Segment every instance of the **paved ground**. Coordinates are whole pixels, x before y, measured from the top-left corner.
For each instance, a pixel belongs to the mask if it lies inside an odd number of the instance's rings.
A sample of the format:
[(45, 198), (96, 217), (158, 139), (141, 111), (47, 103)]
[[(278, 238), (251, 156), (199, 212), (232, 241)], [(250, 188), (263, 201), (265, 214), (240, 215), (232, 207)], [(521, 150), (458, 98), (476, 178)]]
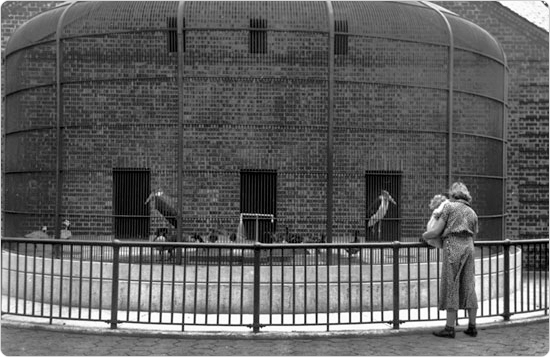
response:
[(248, 356), (279, 355), (295, 356), (310, 355), (326, 356), (335, 355), (389, 355), (422, 356), (437, 355), (462, 356), (470, 355), (485, 356), (522, 356), (533, 355), (544, 356), (549, 353), (549, 325), (548, 318), (509, 323), (502, 322), (478, 327), (480, 333), (476, 339), (463, 334), (464, 326), (457, 327), (458, 333), (456, 339), (445, 339), (432, 336), (431, 332), (434, 328), (420, 328), (410, 331), (400, 331), (343, 333), (335, 332), (300, 334), (286, 333), (246, 334), (202, 333), (163, 333), (127, 332), (106, 329), (102, 331), (81, 329), (47, 328), (26, 324), (2, 323), (1, 333), (1, 348), (4, 355), (9, 356), (23, 355), (30, 356), (62, 356), (66, 355), (77, 356), (89, 355), (98, 356), (120, 356), (124, 355), (141, 356), (169, 356), (184, 355), (207, 356)]

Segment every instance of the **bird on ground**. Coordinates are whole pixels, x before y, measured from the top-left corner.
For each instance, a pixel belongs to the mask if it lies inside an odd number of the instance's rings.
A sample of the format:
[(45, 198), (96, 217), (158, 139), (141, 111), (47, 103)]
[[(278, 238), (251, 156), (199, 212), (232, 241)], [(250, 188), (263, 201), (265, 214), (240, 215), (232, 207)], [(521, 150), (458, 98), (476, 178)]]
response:
[(396, 205), (395, 200), (391, 196), (388, 191), (382, 190), (376, 201), (370, 206), (367, 212), (367, 215), (369, 218), (367, 225), (368, 229), (369, 227), (374, 235), (375, 231), (375, 226), (378, 225), (377, 235), (377, 239), (380, 240), (381, 234), (381, 222), (387, 213), (389, 207), (389, 203)]
[[(355, 247), (350, 247), (352, 248), (347, 248), (345, 249), (349, 255), (350, 256), (357, 254), (359, 252), (359, 248)], [(354, 239), (351, 243), (359, 243), (358, 232), (358, 230), (355, 230)]]
[[(324, 233), (320, 233), (322, 234), (319, 236), (315, 235), (307, 236), (304, 239), (304, 243), (309, 243), (322, 244), (326, 243), (326, 237)], [(318, 253), (317, 254), (325, 252), (325, 249), (309, 249), (307, 250), (308, 254)]]
[(303, 242), (303, 238), (301, 235), (294, 233), (289, 233), (289, 229), (287, 225), (285, 228), (285, 238), (286, 242), (294, 244), (302, 243)]
[(49, 235), (47, 233), (47, 226), (42, 226), (41, 229), (31, 232), (25, 235), (26, 238), (37, 239), (48, 239), (49, 237)]

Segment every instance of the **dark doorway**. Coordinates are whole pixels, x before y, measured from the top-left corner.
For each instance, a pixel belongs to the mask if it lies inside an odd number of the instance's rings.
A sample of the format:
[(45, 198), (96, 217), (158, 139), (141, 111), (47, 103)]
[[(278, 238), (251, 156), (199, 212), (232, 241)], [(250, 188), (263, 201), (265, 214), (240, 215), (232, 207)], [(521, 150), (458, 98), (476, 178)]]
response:
[[(366, 188), (366, 207), (365, 228), (366, 232), (365, 236), (367, 241), (391, 241), (400, 240), (401, 234), (400, 209), (401, 191), (401, 179), (402, 173), (399, 171), (367, 171), (365, 180)], [(383, 209), (385, 204), (388, 210)], [(384, 199), (387, 203), (382, 203)]]
[(150, 226), (149, 207), (145, 202), (150, 192), (150, 169), (128, 168), (115, 168), (113, 171), (113, 204), (114, 226), (114, 231), (116, 239), (148, 239)]
[[(241, 172), (240, 213), (250, 213), (271, 214), (276, 215), (276, 201), (277, 179), (276, 171), (269, 171), (243, 170)], [(276, 231), (276, 221), (272, 223), (271, 219), (261, 218), (258, 221), (258, 240), (261, 242), (271, 242), (266, 233), (271, 233)], [(243, 220), (245, 230), (248, 240), (256, 240), (256, 219), (251, 217), (245, 217)]]

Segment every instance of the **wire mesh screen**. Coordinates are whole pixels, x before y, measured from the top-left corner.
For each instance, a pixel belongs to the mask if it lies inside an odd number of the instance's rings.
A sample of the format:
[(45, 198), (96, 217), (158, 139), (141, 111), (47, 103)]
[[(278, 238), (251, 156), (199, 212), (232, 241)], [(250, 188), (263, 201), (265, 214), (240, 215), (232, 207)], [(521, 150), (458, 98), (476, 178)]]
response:
[[(51, 33), (42, 43), (32, 36), (22, 49), (22, 36), (7, 50), (6, 141), (6, 230), (12, 235), (24, 235), (45, 225), (51, 228), (68, 218), (74, 238), (101, 238), (154, 239), (161, 234), (169, 239), (229, 241), (239, 231), (241, 213), (274, 214), (274, 223), (263, 222), (259, 240), (267, 233), (306, 242), (326, 239), (330, 200), (332, 204), (332, 242), (418, 240), (431, 213), (427, 205), (434, 194), (444, 192), (451, 180), (463, 180), (471, 190), (483, 238), (496, 239), (503, 237), (504, 197), (504, 64), (498, 45), (487, 33), (446, 12), (456, 35), (457, 48), (449, 49), (449, 31), (440, 13), (421, 3), (367, 2), (332, 2), (332, 13), (325, 2), (77, 2), (55, 10), (35, 24), (60, 24), (59, 44)], [(242, 172), (276, 173), (276, 178), (254, 195)], [(118, 180), (125, 169), (147, 172), (146, 184), (136, 186), (131, 180)], [(243, 207), (243, 195), (254, 201)], [(245, 230), (252, 231), (251, 220)]]

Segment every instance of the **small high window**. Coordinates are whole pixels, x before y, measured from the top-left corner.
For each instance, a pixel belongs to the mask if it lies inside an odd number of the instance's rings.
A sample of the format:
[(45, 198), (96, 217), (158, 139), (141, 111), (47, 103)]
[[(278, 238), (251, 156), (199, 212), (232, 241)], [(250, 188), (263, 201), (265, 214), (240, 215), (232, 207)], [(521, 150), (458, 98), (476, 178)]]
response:
[[(168, 29), (167, 36), (167, 47), (169, 52), (173, 53), (178, 51), (177, 27), (177, 17), (167, 17), (167, 25)], [(185, 31), (183, 31), (183, 50), (185, 53), (186, 45)], [(183, 26), (185, 29), (185, 19), (183, 19)]]
[(261, 53), (259, 54), (267, 53), (267, 19), (250, 19), (250, 29), (251, 27), (249, 38), (249, 49), (250, 53)]
[(346, 34), (348, 31), (348, 22), (345, 20), (335, 20), (335, 32), (334, 55), (348, 55), (348, 35)]

